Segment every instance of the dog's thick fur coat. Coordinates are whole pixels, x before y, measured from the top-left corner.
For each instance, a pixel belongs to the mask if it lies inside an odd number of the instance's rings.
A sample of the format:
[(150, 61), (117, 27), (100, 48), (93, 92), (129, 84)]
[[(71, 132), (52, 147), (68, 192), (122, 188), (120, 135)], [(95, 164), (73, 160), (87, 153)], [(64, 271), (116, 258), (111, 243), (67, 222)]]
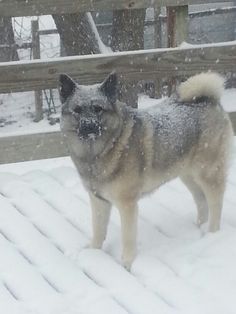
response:
[(100, 248), (105, 238), (112, 204), (120, 211), (123, 249), (123, 263), (129, 269), (136, 253), (136, 242), (138, 207), (138, 200), (144, 195), (153, 191), (166, 182), (179, 176), (192, 194), (197, 206), (198, 214), (197, 222), (200, 226), (209, 219), (209, 231), (213, 232), (219, 230), (231, 142), (233, 134), (232, 128), (229, 118), (220, 105), (220, 97), (224, 87), (222, 77), (215, 73), (203, 73), (190, 78), (180, 85), (176, 95), (157, 106), (147, 111), (133, 109), (118, 101), (116, 97), (117, 79), (116, 74), (112, 73), (102, 84), (87, 86), (79, 85), (66, 75), (60, 75), (60, 93), (62, 104), (62, 110), (61, 129), (67, 141), (70, 153), (84, 184), (90, 195), (93, 218), (93, 234), (92, 247)]

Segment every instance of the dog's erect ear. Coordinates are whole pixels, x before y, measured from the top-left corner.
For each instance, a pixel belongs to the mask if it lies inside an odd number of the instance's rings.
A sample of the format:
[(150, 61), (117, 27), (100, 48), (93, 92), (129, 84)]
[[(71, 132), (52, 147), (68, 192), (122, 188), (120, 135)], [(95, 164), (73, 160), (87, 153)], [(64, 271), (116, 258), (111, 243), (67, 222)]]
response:
[(101, 85), (100, 90), (101, 88), (102, 93), (113, 103), (115, 103), (117, 99), (117, 85), (118, 81), (116, 72), (113, 71), (104, 81)]
[(67, 99), (68, 97), (72, 95), (75, 90), (76, 86), (76, 84), (69, 76), (65, 74), (61, 74), (59, 78), (59, 90), (61, 102), (64, 103)]

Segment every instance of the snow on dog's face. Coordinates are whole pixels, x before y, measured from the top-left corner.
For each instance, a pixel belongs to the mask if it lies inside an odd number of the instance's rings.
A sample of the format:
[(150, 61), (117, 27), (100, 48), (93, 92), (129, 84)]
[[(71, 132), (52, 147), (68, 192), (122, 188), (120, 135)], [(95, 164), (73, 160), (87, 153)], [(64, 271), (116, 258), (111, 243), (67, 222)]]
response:
[(86, 86), (77, 84), (75, 81), (65, 74), (60, 75), (59, 86), (60, 97), (62, 104), (62, 124), (61, 126), (64, 131), (70, 131), (77, 132), (78, 136), (81, 140), (94, 140), (100, 137), (104, 133), (108, 132), (116, 126), (115, 119), (116, 115), (117, 83), (117, 77), (115, 73), (111, 73), (105, 81), (101, 84), (90, 85)]

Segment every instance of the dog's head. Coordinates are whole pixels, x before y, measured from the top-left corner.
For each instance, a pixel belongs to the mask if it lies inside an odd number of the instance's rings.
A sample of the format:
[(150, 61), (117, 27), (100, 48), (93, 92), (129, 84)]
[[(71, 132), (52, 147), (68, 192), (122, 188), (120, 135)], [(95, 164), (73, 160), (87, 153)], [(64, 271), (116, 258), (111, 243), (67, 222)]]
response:
[(116, 122), (114, 125), (114, 120), (116, 112), (117, 88), (117, 75), (113, 71), (105, 80), (104, 82), (100, 84), (84, 86), (77, 83), (66, 74), (61, 74), (59, 81), (59, 90), (62, 107), (62, 128), (66, 131), (75, 131), (81, 140), (96, 139), (104, 133), (116, 127)]

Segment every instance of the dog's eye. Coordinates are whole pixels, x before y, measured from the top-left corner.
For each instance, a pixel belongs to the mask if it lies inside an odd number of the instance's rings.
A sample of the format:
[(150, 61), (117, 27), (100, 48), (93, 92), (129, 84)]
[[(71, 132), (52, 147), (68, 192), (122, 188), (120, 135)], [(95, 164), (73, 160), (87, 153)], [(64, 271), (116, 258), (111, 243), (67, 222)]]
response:
[(101, 106), (97, 105), (93, 107), (95, 108), (94, 109), (95, 113), (100, 113), (104, 110), (103, 109)]
[(78, 114), (80, 114), (82, 112), (82, 108), (80, 106), (76, 106), (73, 111)]

